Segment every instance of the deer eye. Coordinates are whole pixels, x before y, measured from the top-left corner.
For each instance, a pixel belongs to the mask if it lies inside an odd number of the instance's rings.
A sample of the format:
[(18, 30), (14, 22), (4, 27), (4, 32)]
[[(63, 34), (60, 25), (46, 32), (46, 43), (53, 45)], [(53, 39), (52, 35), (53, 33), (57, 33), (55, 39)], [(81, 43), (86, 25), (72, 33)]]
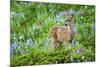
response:
[(68, 22), (70, 22), (70, 20), (65, 20)]
[(64, 25), (67, 26), (67, 24)]

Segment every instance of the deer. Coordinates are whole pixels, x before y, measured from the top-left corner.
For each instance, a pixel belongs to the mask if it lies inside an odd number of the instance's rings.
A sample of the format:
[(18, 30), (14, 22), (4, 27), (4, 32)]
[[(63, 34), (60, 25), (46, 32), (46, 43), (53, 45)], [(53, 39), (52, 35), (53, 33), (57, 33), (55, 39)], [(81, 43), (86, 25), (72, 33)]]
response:
[(73, 26), (74, 20), (73, 16), (67, 16), (65, 19), (65, 25), (63, 26), (55, 26), (51, 28), (50, 32), (51, 40), (52, 48), (54, 48), (54, 49), (59, 47), (60, 43), (63, 43), (65, 46), (65, 48), (67, 44), (70, 44), (73, 39), (75, 35), (74, 31), (73, 30)]

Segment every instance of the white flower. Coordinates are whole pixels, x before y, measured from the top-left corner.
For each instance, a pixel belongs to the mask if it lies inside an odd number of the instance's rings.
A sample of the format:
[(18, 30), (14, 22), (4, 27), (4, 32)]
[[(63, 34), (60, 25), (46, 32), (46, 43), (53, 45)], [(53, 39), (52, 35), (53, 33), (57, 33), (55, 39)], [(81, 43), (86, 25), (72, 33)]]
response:
[(24, 39), (24, 35), (22, 35), (18, 38), (20, 39)]

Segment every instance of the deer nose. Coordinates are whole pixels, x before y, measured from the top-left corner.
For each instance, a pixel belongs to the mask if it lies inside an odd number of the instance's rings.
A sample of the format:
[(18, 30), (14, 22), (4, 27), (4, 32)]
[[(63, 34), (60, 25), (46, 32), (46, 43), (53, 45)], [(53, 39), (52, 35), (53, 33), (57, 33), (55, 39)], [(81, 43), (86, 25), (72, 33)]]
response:
[(67, 24), (64, 25), (67, 26)]

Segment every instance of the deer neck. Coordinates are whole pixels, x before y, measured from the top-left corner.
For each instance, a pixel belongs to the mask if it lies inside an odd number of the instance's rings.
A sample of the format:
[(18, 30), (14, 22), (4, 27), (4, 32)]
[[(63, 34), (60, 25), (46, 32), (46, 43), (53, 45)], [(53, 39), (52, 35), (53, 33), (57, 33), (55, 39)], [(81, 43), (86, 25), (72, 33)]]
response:
[(72, 26), (70, 25), (69, 25), (65, 27), (66, 32), (67, 31), (71, 31), (72, 30)]

